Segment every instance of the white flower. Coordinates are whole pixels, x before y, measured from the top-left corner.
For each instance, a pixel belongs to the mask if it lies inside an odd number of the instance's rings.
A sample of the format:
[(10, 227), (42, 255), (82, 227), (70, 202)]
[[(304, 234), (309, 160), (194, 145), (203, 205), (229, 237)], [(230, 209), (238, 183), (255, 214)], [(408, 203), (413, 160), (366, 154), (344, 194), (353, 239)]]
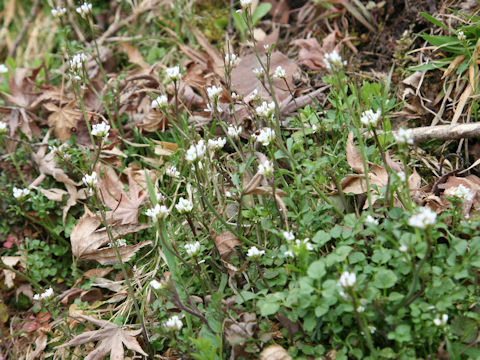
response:
[(7, 124), (4, 122), (0, 122), (0, 134), (6, 133), (8, 128)]
[(394, 137), (398, 144), (404, 144), (413, 145), (414, 143), (413, 134), (413, 130), (411, 129), (400, 128), (395, 132), (394, 133)]
[(168, 208), (164, 205), (157, 204), (152, 208), (148, 209), (145, 213), (147, 216), (151, 217), (153, 221), (157, 221), (159, 218), (162, 219), (166, 218), (168, 215)]
[(241, 5), (244, 9), (245, 8), (251, 5), (252, 1), (253, 0), (240, 0)]
[(9, 72), (9, 70), (7, 66), (3, 64), (0, 64), (0, 74), (7, 73)]
[(347, 299), (348, 297), (348, 296), (342, 288), (339, 289), (339, 294), (342, 298)]
[(37, 301), (40, 300), (51, 298), (54, 294), (54, 292), (52, 288), (51, 287), (47, 289), (42, 293), (40, 294), (35, 294), (33, 298), (33, 299)]
[(293, 233), (292, 232), (284, 231), (283, 234), (284, 239), (289, 242), (293, 241), (294, 239), (295, 241), (295, 237)]
[(263, 78), (265, 74), (264, 68), (260, 67), (258, 68), (253, 69), (253, 72), (257, 78), (262, 79), (263, 79)]
[(179, 66), (175, 66), (166, 69), (166, 75), (167, 81), (174, 81), (179, 80), (181, 75), (180, 72), (180, 68)]
[(315, 124), (314, 123), (311, 127), (312, 131), (312, 133), (316, 133), (318, 130), (318, 126)]
[(332, 71), (336, 70), (341, 69), (343, 65), (346, 65), (346, 61), (342, 61), (341, 57), (336, 50), (335, 50), (330, 53), (325, 54), (324, 57), (324, 62), (327, 69)]
[(208, 97), (213, 103), (216, 103), (222, 91), (222, 88), (214, 85), (210, 87), (209, 87), (206, 89)]
[(229, 67), (233, 67), (238, 64), (239, 60), (239, 59), (236, 54), (230, 53), (232, 54), (228, 53), (225, 56), (225, 64)]
[(76, 11), (80, 16), (85, 18), (92, 10), (92, 4), (85, 2), (81, 5), (82, 6), (76, 8)]
[(192, 211), (193, 207), (193, 203), (189, 200), (184, 198), (180, 198), (178, 203), (175, 206), (178, 212), (182, 214), (185, 213)]
[(369, 126), (374, 127), (376, 126), (381, 115), (381, 111), (379, 110), (378, 109), (375, 113), (371, 110), (366, 110), (368, 111), (363, 112), (360, 120), (365, 126)]
[(227, 128), (227, 133), (230, 137), (235, 139), (239, 138), (239, 136), (242, 130), (242, 128), (241, 126), (231, 125)]
[(82, 179), (83, 183), (88, 187), (92, 188), (97, 184), (98, 180), (97, 174), (94, 170), (91, 174), (86, 174)]
[(459, 40), (461, 41), (466, 40), (466, 36), (463, 31), (459, 31), (457, 34), (458, 41)]
[(379, 223), (378, 219), (376, 219), (370, 215), (368, 215), (365, 220), (366, 223), (373, 225), (379, 225)]
[(167, 167), (165, 172), (167, 176), (174, 178), (176, 178), (180, 176), (180, 173), (174, 165), (169, 165), (171, 166)]
[(207, 145), (208, 149), (212, 150), (213, 151), (222, 149), (226, 143), (226, 139), (224, 138), (220, 138), (216, 139), (209, 139)]
[(288, 250), (284, 252), (284, 256), (287, 257), (295, 258), (294, 257), (294, 253), (292, 251)]
[(460, 184), (459, 186), (451, 190), (451, 192), (452, 196), (457, 198), (460, 199), (464, 199), (469, 201), (473, 200), (474, 195), (470, 188), (465, 187), (463, 184)]
[(275, 70), (274, 74), (273, 75), (274, 78), (279, 78), (284, 79), (286, 76), (286, 70), (280, 66), (278, 66)]
[(265, 101), (263, 101), (263, 103), (255, 109), (258, 116), (263, 117), (267, 119), (273, 117), (273, 115), (275, 111), (275, 103), (273, 102), (268, 103)]
[(339, 281), (340, 286), (341, 286), (344, 288), (349, 288), (354, 286), (356, 282), (356, 275), (355, 273), (351, 273), (347, 271), (346, 271), (342, 273), (340, 278)]
[(194, 256), (198, 254), (200, 250), (200, 243), (197, 241), (189, 243), (188, 243), (184, 245), (186, 251), (189, 256)]
[(231, 95), (231, 99), (235, 101), (236, 100), (240, 98), (240, 97), (236, 92), (232, 92)]
[(150, 286), (156, 290), (162, 289), (164, 287), (163, 284), (156, 280), (152, 280), (149, 284)]
[(398, 251), (399, 250), (401, 252), (407, 252), (409, 248), (408, 247), (407, 245), (403, 244), (399, 247)]
[(102, 123), (93, 125), (92, 128), (91, 134), (94, 136), (105, 139), (108, 138), (110, 127), (106, 122), (102, 122)]
[(359, 306), (358, 306), (356, 310), (360, 313), (365, 311), (365, 307), (361, 305)]
[(377, 330), (375, 326), (369, 325), (368, 328), (371, 334), (374, 334), (376, 331)]
[(29, 195), (30, 191), (28, 188), (21, 189), (19, 188), (14, 187), (13, 190), (13, 194), (14, 198), (18, 199), (22, 199)]
[(268, 51), (275, 45), (273, 44), (264, 44), (264, 46), (263, 46), (266, 52), (270, 52)]
[(188, 162), (192, 162), (203, 159), (204, 156), (206, 151), (206, 148), (204, 140), (202, 138), (197, 144), (191, 145), (189, 149), (187, 151), (185, 157)]
[(183, 327), (183, 323), (182, 322), (177, 315), (175, 315), (171, 317), (171, 318), (164, 322), (163, 326), (168, 330), (173, 331), (179, 331)]
[(151, 106), (153, 109), (158, 108), (166, 108), (168, 104), (168, 97), (165, 95), (161, 95), (155, 99), (151, 102)]
[(309, 241), (309, 238), (307, 238), (303, 240), (296, 240), (296, 244), (297, 248), (301, 248), (303, 246), (309, 251), (313, 250), (313, 246), (312, 245)]
[(429, 226), (435, 224), (436, 219), (437, 215), (434, 211), (429, 208), (425, 207), (422, 207), (418, 209), (417, 213), (413, 215), (409, 218), (408, 223), (410, 226), (422, 229), (424, 229)]
[(231, 198), (232, 197), (232, 193), (228, 190), (226, 190), (225, 193), (225, 197), (227, 198)]
[(272, 129), (267, 127), (260, 130), (258, 135), (254, 134), (253, 136), (255, 140), (259, 142), (264, 146), (268, 146), (275, 138), (275, 131)]
[(260, 250), (255, 246), (254, 246), (250, 248), (247, 253), (247, 257), (257, 257), (261, 256), (265, 254), (265, 252), (264, 250)]
[(161, 202), (165, 201), (166, 198), (165, 197), (162, 193), (158, 192), (157, 194), (156, 192), (156, 196), (157, 202)]
[(263, 163), (258, 165), (258, 173), (265, 176), (269, 176), (274, 173), (274, 168), (273, 163), (269, 160), (265, 160)]
[(397, 173), (398, 178), (399, 176), (400, 181), (405, 182), (406, 180), (406, 176), (405, 172), (401, 171)]
[(83, 67), (83, 64), (87, 61), (87, 57), (85, 53), (77, 53), (79, 54), (75, 54), (69, 61), (70, 69), (76, 73), (82, 72), (81, 71)]
[[(204, 109), (205, 112), (214, 112), (214, 110), (209, 103), (208, 105), (207, 103), (207, 108)], [(216, 110), (218, 113), (222, 113), (223, 111), (223, 109), (218, 105), (217, 104)]]
[(66, 14), (67, 9), (65, 8), (61, 8), (59, 7), (55, 9), (51, 9), (51, 13), (55, 18), (59, 18)]
[(437, 326), (445, 326), (447, 324), (449, 316), (446, 314), (442, 314), (441, 318), (435, 318), (433, 321), (433, 323)]

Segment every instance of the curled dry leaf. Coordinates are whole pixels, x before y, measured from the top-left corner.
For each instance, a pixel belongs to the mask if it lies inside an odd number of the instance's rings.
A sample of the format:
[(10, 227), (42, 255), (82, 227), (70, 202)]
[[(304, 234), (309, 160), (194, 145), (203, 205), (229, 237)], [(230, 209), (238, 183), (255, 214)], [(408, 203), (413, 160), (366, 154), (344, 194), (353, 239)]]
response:
[(139, 344), (135, 337), (141, 333), (141, 329), (131, 331), (123, 329), (117, 325), (108, 321), (100, 320), (80, 314), (78, 314), (78, 317), (91, 322), (101, 328), (99, 330), (83, 332), (68, 342), (57, 347), (59, 348), (82, 345), (83, 344), (94, 341), (100, 341), (100, 344), (89, 355), (85, 357), (85, 360), (104, 360), (109, 354), (111, 360), (124, 360), (124, 346), (128, 349), (140, 354), (147, 356)]
[(285, 349), (281, 346), (277, 344), (274, 344), (269, 346), (263, 350), (260, 354), (260, 360), (291, 360), (292, 358)]
[(221, 259), (228, 260), (229, 256), (235, 251), (235, 246), (241, 245), (240, 241), (234, 234), (229, 231), (225, 231), (215, 236), (213, 240), (219, 253)]
[(246, 358), (250, 358), (252, 354), (245, 351), (246, 344), (249, 340), (253, 338), (256, 330), (257, 324), (256, 314), (252, 313), (244, 313), (240, 315), (240, 319), (237, 321), (230, 319), (225, 320), (224, 325), (225, 332), (225, 336), (227, 340), (232, 347), (232, 353), (231, 358), (236, 359), (241, 357)]
[[(113, 248), (100, 248), (110, 242), (109, 237), (105, 228), (98, 229), (102, 222), (93, 214), (86, 212), (74, 227), (70, 236), (72, 247), (72, 254), (80, 260), (89, 260), (96, 261), (104, 265), (112, 265), (118, 262)], [(114, 225), (111, 229), (114, 237), (118, 238), (125, 235), (142, 230), (149, 227), (149, 225), (143, 224), (129, 224), (125, 225)], [(121, 257), (124, 262), (129, 260), (139, 249), (147, 245), (151, 244), (151, 240), (134, 245), (130, 245), (118, 247)]]
[(83, 118), (83, 114), (79, 109), (75, 109), (75, 101), (71, 101), (70, 103), (62, 107), (56, 105), (52, 103), (48, 103), (44, 105), (47, 110), (51, 112), (47, 119), (48, 125), (54, 129), (54, 133), (57, 138), (63, 143), (70, 139), (72, 129), (76, 128), (77, 122)]
[(304, 39), (300, 39), (293, 41), (292, 45), (300, 47), (298, 58), (299, 64), (305, 66), (311, 70), (320, 70), (325, 68), (325, 64), (323, 59), (325, 54), (330, 53), (334, 50), (340, 51), (340, 44), (335, 46), (336, 35), (334, 31), (332, 33), (325, 37), (322, 42), (322, 45), (320, 45), (316, 38)]

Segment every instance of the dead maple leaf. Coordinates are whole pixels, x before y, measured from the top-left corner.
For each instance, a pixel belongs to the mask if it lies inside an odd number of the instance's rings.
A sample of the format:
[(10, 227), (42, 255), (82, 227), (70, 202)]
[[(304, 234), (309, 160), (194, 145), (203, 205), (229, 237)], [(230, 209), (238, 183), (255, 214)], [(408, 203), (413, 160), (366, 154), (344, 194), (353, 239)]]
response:
[(43, 106), (52, 113), (48, 117), (48, 125), (54, 129), (54, 134), (62, 143), (70, 139), (72, 128), (76, 128), (77, 121), (81, 120), (83, 115), (79, 109), (75, 109), (75, 101), (72, 101), (62, 108), (52, 103), (48, 103)]
[(106, 166), (101, 166), (99, 170), (104, 172), (104, 176), (100, 178), (97, 184), (97, 189), (104, 204), (112, 210), (107, 212), (107, 220), (113, 222), (120, 222), (121, 225), (138, 223), (138, 211), (139, 207), (148, 196), (148, 192), (141, 189), (139, 185), (134, 180), (132, 174), (131, 169), (126, 169), (129, 187), (127, 192), (124, 191), (124, 186), (113, 168)]
[(141, 329), (137, 330), (124, 330), (116, 324), (106, 321), (93, 318), (79, 313), (77, 316), (94, 324), (102, 328), (101, 329), (92, 331), (87, 331), (77, 336), (68, 342), (57, 347), (57, 349), (65, 347), (82, 345), (88, 342), (97, 341), (101, 341), (97, 348), (84, 358), (86, 360), (104, 360), (110, 353), (110, 360), (124, 360), (124, 346), (128, 349), (140, 354), (147, 356), (136, 339), (135, 337), (141, 333)]
[(229, 231), (226, 231), (214, 236), (214, 242), (216, 246), (219, 253), (221, 259), (228, 260), (229, 256), (235, 251), (234, 247), (242, 244), (235, 235)]
[[(96, 261), (103, 265), (109, 265), (116, 264), (118, 260), (114, 249), (110, 247), (101, 248), (111, 241), (105, 228), (98, 229), (102, 222), (93, 214), (87, 211), (74, 227), (70, 236), (72, 247), (72, 254), (80, 260), (87, 260)], [(149, 227), (149, 225), (143, 224), (129, 224), (125, 225), (114, 225), (111, 229), (114, 237), (118, 238), (125, 235), (142, 230)], [(145, 241), (135, 245), (119, 246), (118, 250), (123, 261), (125, 262), (132, 258), (135, 253), (144, 246), (151, 244), (151, 241)]]
[(260, 360), (291, 360), (292, 358), (285, 349), (281, 346), (277, 344), (274, 344), (269, 346), (263, 350), (260, 354)]

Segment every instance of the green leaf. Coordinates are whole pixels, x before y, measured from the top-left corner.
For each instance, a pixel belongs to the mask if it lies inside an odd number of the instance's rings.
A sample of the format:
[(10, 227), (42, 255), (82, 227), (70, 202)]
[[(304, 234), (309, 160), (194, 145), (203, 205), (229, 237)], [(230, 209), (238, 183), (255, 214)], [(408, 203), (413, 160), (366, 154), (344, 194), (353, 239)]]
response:
[(394, 272), (390, 270), (386, 269), (380, 269), (376, 274), (374, 278), (373, 285), (381, 289), (385, 289), (394, 286), (398, 279)]
[(272, 6), (270, 3), (261, 3), (263, 4), (258, 5), (254, 12), (252, 16), (253, 25), (255, 26), (260, 19), (267, 15), (270, 10)]
[(452, 30), (451, 29), (437, 19), (432, 16), (429, 14), (422, 12), (420, 12), (421, 17), (422, 16), (429, 21), (438, 26), (448, 30)]
[(312, 241), (320, 246), (322, 246), (332, 239), (331, 238), (330, 234), (324, 231), (325, 230), (319, 230), (314, 236), (312, 240)]
[(326, 273), (324, 260), (317, 260), (310, 265), (307, 271), (308, 276), (314, 279), (321, 279)]
[(279, 303), (269, 302), (264, 302), (260, 308), (262, 317), (263, 316), (267, 316), (271, 315), (275, 313), (279, 310), (280, 306), (280, 304)]

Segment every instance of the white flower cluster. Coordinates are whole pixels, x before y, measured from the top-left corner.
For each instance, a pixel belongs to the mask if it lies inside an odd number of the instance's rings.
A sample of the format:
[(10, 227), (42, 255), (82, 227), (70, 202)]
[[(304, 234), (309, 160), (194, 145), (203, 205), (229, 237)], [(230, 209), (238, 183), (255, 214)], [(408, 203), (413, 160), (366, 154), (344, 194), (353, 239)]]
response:
[(69, 61), (69, 64), (70, 68), (74, 74), (74, 79), (77, 80), (81, 80), (80, 76), (78, 75), (82, 73), (83, 66), (86, 61), (87, 61), (87, 57), (85, 53), (77, 53), (79, 54), (75, 54)]
[(189, 149), (187, 151), (185, 157), (188, 162), (192, 162), (203, 159), (204, 156), (206, 151), (206, 147), (205, 143), (203, 139), (200, 139), (197, 144), (191, 145)]
[(240, 0), (241, 6), (244, 8), (246, 8), (251, 5), (252, 1), (253, 0)]
[(403, 244), (399, 247), (398, 251), (399, 250), (401, 252), (407, 252), (409, 248), (408, 247), (407, 245)]
[(174, 165), (170, 165), (170, 166), (166, 168), (166, 175), (173, 178), (176, 178), (180, 176), (180, 173)]
[(265, 72), (263, 68), (261, 67), (253, 69), (253, 72), (258, 79), (262, 80), (264, 78)]
[(151, 102), (151, 107), (154, 109), (162, 108), (166, 108), (168, 104), (168, 97), (165, 95), (161, 95), (155, 99)]
[(437, 326), (445, 326), (447, 324), (449, 316), (446, 314), (442, 314), (441, 318), (435, 318), (433, 321), (433, 323)]
[(342, 60), (341, 55), (340, 57), (339, 53), (335, 50), (330, 53), (325, 54), (324, 57), (324, 62), (327, 69), (332, 71), (341, 69), (343, 66), (347, 64), (347, 62)]
[(233, 53), (227, 53), (225, 56), (225, 64), (229, 67), (233, 67), (237, 65), (239, 61), (239, 59), (237, 55)]
[(354, 286), (356, 282), (356, 274), (352, 272), (353, 273), (346, 271), (342, 273), (340, 278), (339, 281), (340, 286), (344, 288), (350, 288)]
[(179, 66), (175, 66), (166, 69), (166, 80), (169, 81), (175, 81), (180, 79), (181, 75)]
[(221, 137), (220, 138), (214, 139), (209, 139), (207, 145), (208, 149), (214, 151), (222, 149), (226, 143), (226, 139)]
[(188, 213), (192, 211), (193, 207), (193, 203), (189, 200), (184, 198), (180, 198), (178, 203), (175, 206), (177, 210), (180, 214)]
[(263, 250), (259, 250), (256, 246), (252, 246), (247, 252), (247, 257), (251, 257), (256, 258), (261, 256), (265, 254), (265, 251)]
[(228, 136), (229, 136), (234, 139), (238, 139), (240, 134), (242, 130), (242, 128), (241, 126), (231, 125), (227, 128), (227, 132)]
[(255, 140), (259, 142), (264, 146), (268, 146), (275, 138), (275, 131), (272, 129), (267, 127), (260, 130), (258, 136), (257, 134), (253, 134), (252, 136)]
[(283, 79), (286, 77), (286, 71), (283, 67), (279, 66), (275, 69), (275, 71), (273, 75), (274, 78), (278, 78)]
[(82, 6), (76, 8), (76, 11), (81, 17), (86, 18), (89, 13), (91, 13), (92, 9), (92, 4), (85, 2), (81, 5)]
[(58, 7), (55, 9), (51, 9), (51, 13), (53, 17), (58, 18), (59, 18), (66, 14), (67, 10), (64, 6), (63, 8)]
[(405, 182), (406, 180), (406, 176), (405, 172), (401, 171), (397, 173), (397, 175), (399, 178), (401, 182)]
[(172, 331), (180, 331), (183, 326), (183, 324), (179, 317), (176, 314), (169, 319), (163, 323), (163, 325), (167, 330)]
[(459, 31), (457, 34), (457, 36), (458, 40), (462, 41), (466, 40), (466, 36), (463, 31)]
[(298, 239), (295, 241), (297, 249), (299, 250), (303, 247), (305, 247), (306, 250), (311, 251), (313, 250), (313, 247), (311, 243), (309, 238), (305, 238), (304, 240), (300, 240)]
[(212, 103), (216, 104), (222, 91), (222, 88), (214, 85), (210, 87), (209, 87), (206, 89), (208, 97)]
[(0, 122), (0, 134), (6, 133), (8, 128), (7, 124), (4, 122)]
[(434, 211), (429, 208), (425, 207), (422, 207), (418, 209), (417, 213), (413, 215), (409, 218), (408, 223), (410, 226), (422, 229), (424, 229), (427, 227), (435, 224), (437, 215)]
[(92, 188), (97, 184), (98, 180), (97, 174), (94, 170), (91, 174), (87, 174), (83, 176), (82, 180), (83, 182), (87, 187)]
[(413, 130), (411, 129), (400, 128), (394, 133), (394, 137), (398, 144), (404, 144), (413, 145), (414, 143), (413, 134)]
[(379, 120), (381, 115), (381, 110), (377, 110), (374, 114), (373, 110), (368, 110), (364, 112), (363, 112), (361, 116), (360, 120), (365, 126), (369, 126), (374, 127), (376, 126)]
[(379, 225), (379, 223), (378, 219), (376, 219), (370, 215), (368, 215), (365, 220), (365, 222), (372, 225), (377, 225), (375, 226)]
[(6, 65), (2, 64), (0, 64), (0, 74), (8, 73), (9, 71), (8, 67)]
[(200, 251), (200, 243), (197, 241), (189, 243), (188, 243), (184, 245), (184, 247), (186, 251), (189, 256), (193, 256), (197, 255)]
[(275, 110), (275, 103), (273, 102), (268, 103), (265, 101), (263, 101), (262, 104), (255, 109), (257, 115), (266, 119), (269, 119), (273, 117)]
[(160, 289), (164, 288), (164, 284), (156, 280), (152, 280), (149, 284), (150, 286), (156, 290), (160, 290)]
[(272, 175), (274, 171), (274, 167), (272, 162), (269, 160), (265, 160), (263, 163), (258, 165), (258, 173), (267, 177)]
[(459, 186), (453, 189), (451, 193), (453, 197), (455, 197), (459, 199), (464, 199), (469, 201), (473, 200), (474, 194), (470, 189), (466, 187), (462, 184), (459, 185)]
[(157, 204), (152, 208), (148, 209), (145, 214), (151, 218), (154, 222), (158, 220), (159, 219), (163, 219), (167, 217), (169, 213), (168, 208), (164, 205)]
[(107, 139), (109, 134), (110, 126), (105, 122), (101, 122), (103, 123), (95, 124), (92, 127), (91, 135), (92, 134), (94, 136), (105, 139)]
[(38, 301), (38, 300), (42, 300), (50, 298), (54, 295), (54, 292), (52, 288), (51, 287), (47, 289), (42, 293), (40, 294), (36, 294), (33, 296), (33, 300)]
[(22, 189), (15, 187), (13, 189), (13, 197), (17, 199), (22, 199), (26, 197), (26, 196), (30, 194), (30, 190), (27, 188)]
[(295, 236), (292, 232), (284, 231), (283, 234), (284, 239), (288, 242), (293, 242), (291, 241), (295, 240)]

